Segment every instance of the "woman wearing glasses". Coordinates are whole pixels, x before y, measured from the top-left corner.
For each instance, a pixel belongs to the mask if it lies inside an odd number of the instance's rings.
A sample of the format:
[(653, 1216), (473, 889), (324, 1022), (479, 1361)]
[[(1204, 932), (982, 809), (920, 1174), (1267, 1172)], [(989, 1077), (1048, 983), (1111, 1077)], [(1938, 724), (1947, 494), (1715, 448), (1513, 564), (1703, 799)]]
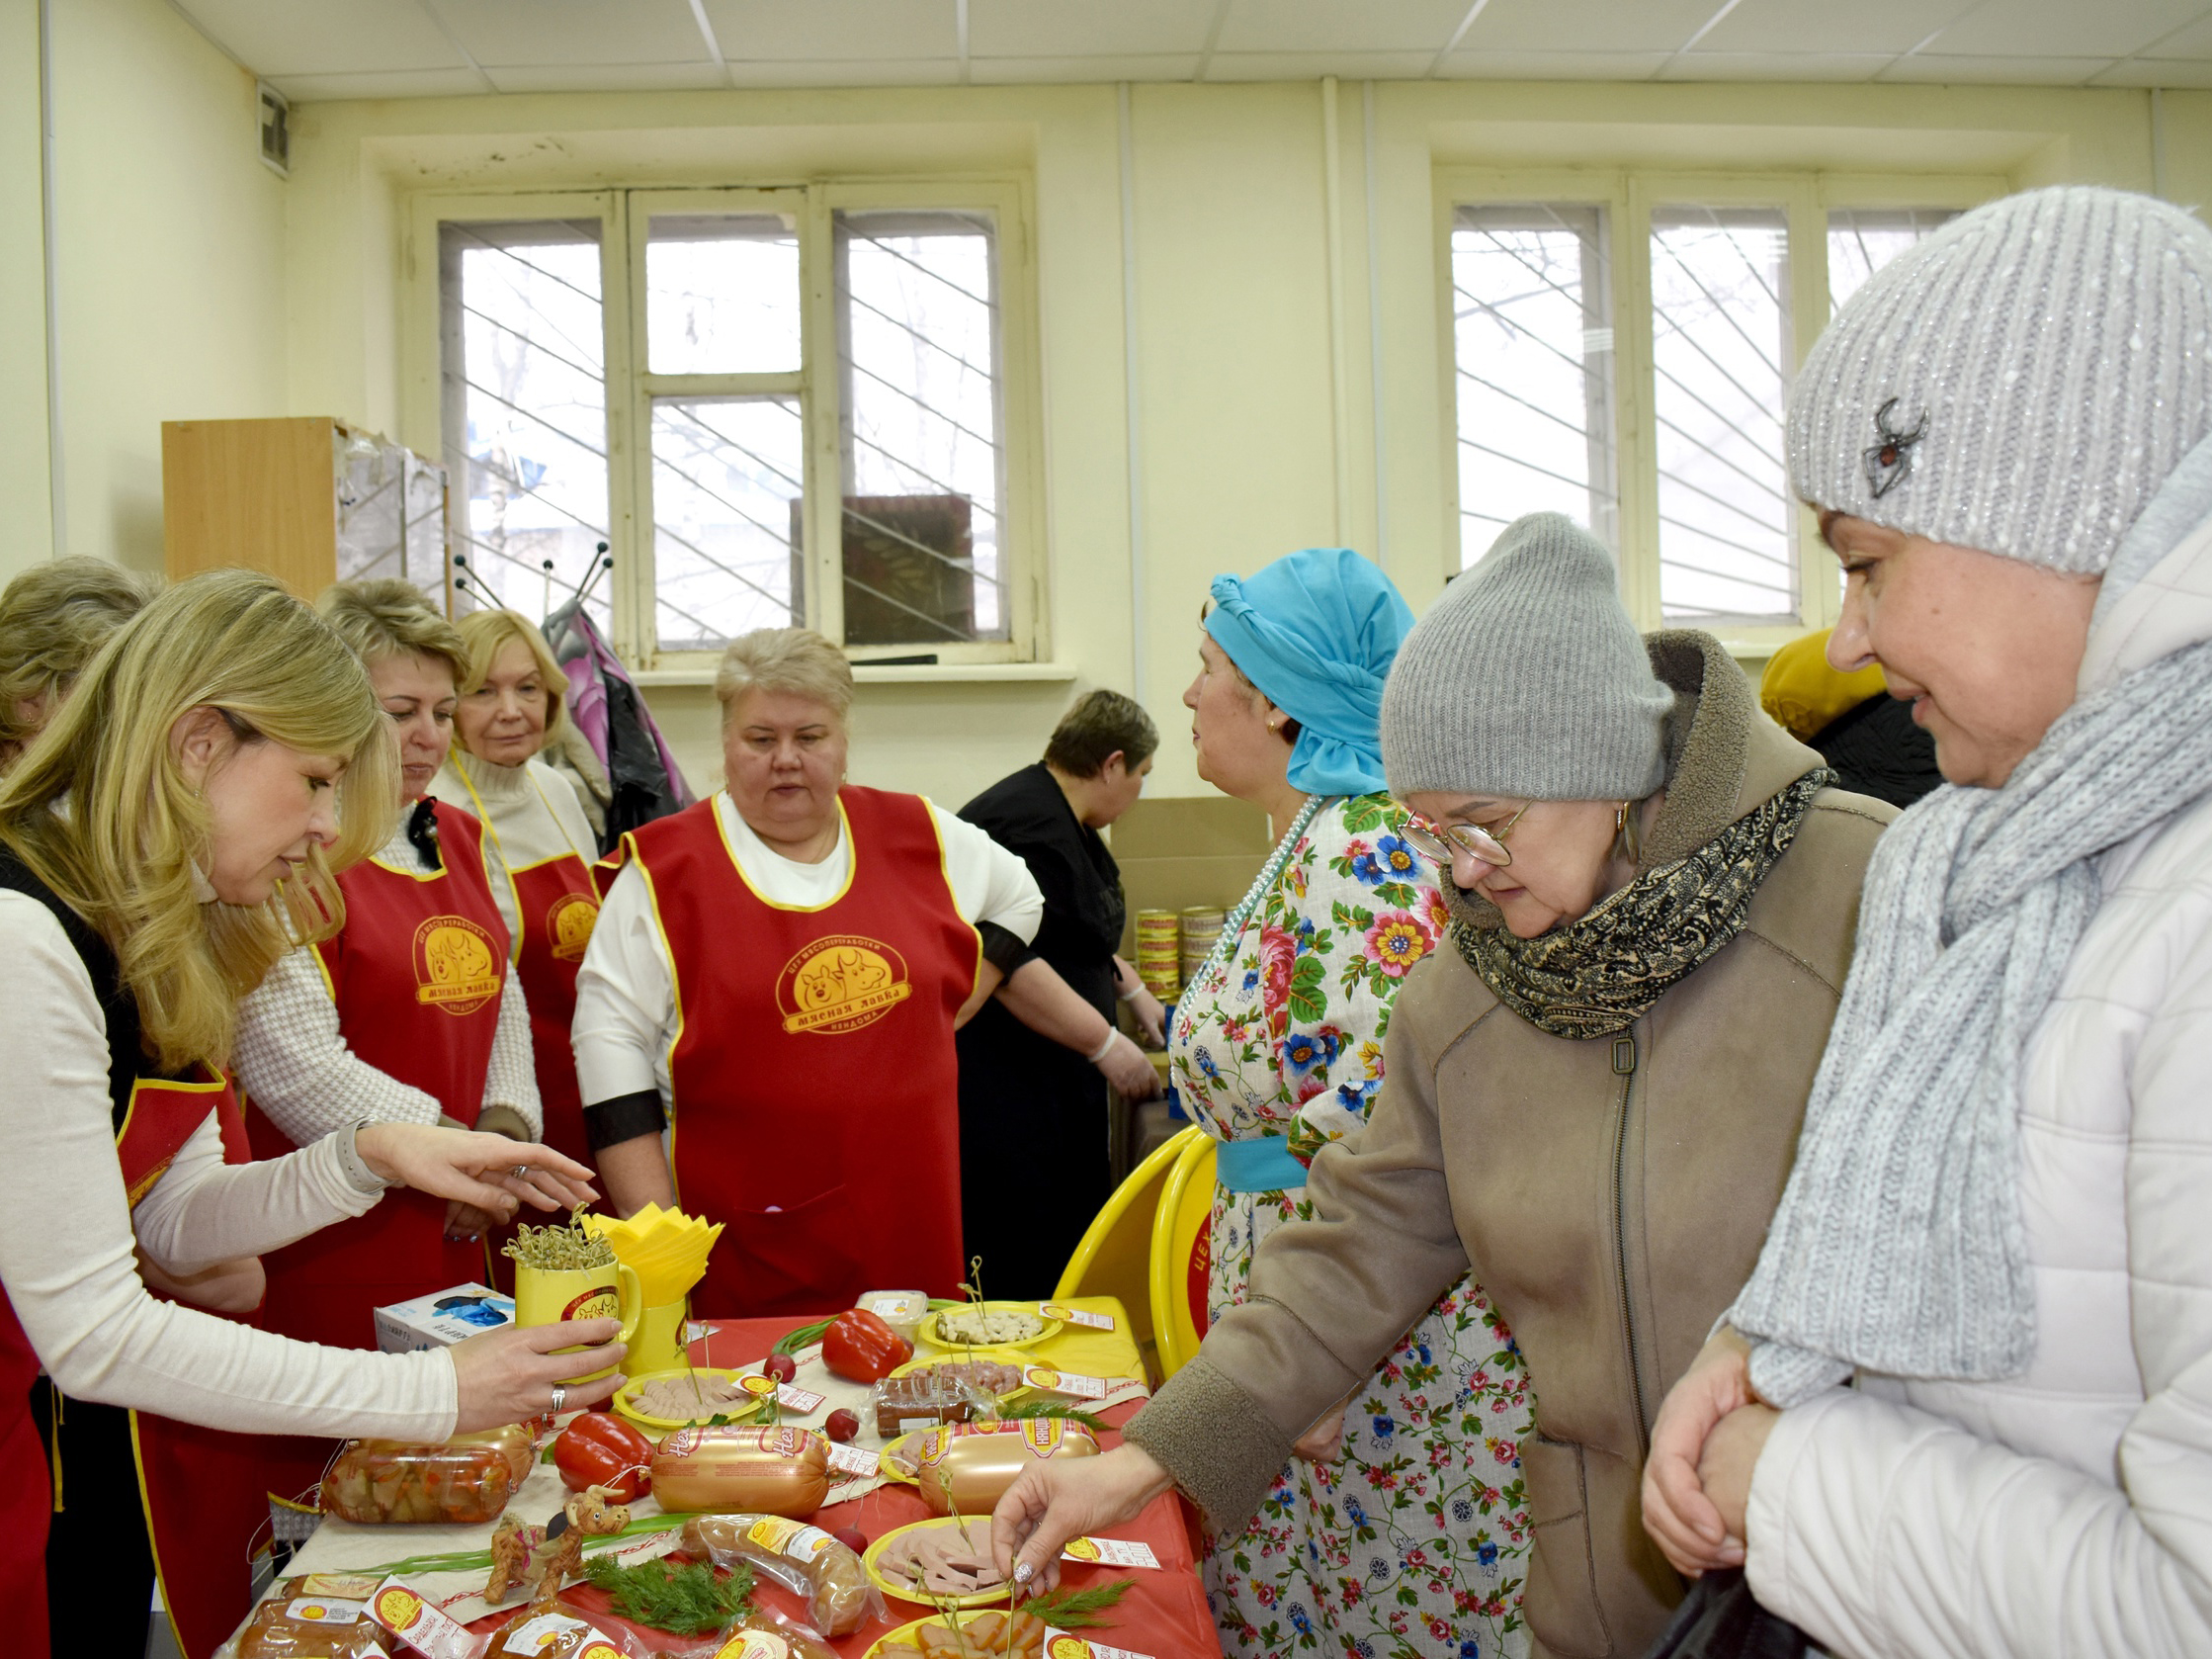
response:
[[(1217, 1517), (1248, 1510), (1294, 1441), (1321, 1425), (1437, 1293), (1472, 1269), (1524, 1353), (1537, 1421), (1520, 1447), (1533, 1537), (1521, 1607), (1535, 1654), (1640, 1655), (1684, 1588), (1638, 1525), (1638, 1482), (1654, 1414), (1749, 1272), (1779, 1193), (1848, 962), (1862, 875), (1890, 807), (1833, 790), (1818, 756), (1773, 726), (1717, 639), (1685, 630), (1637, 639), (1604, 549), (1561, 516), (1522, 519), (1405, 639), (1390, 678), (1380, 729), (1392, 794), (1415, 812), (1404, 837), (1449, 871), (1441, 899), (1451, 924), (1392, 1009), (1385, 1088), (1361, 1135), (1316, 1156), (1306, 1195), (1314, 1219), (1279, 1228), (1251, 1264), (1251, 1299), (1217, 1321), (1200, 1353), (1127, 1428), (1127, 1444), (1088, 1466), (1025, 1476), (999, 1507), (1000, 1530), (1038, 1583), (1063, 1541), (1175, 1484)], [(1453, 1652), (1415, 1629), (1406, 1638), (1419, 1652)], [(1448, 1372), (1426, 1385), (1431, 1398), (1466, 1381)]]
[[(1279, 560), (1248, 578), (1218, 577), (1200, 638), (1201, 671), (1187, 692), (1200, 775), (1226, 793), (1268, 810), (1279, 841), (1209, 960), (1189, 979), (1168, 1036), (1171, 1068), (1183, 1102), (1220, 1143), (1211, 1229), (1211, 1317), (1246, 1300), (1253, 1250), (1278, 1227), (1310, 1213), (1306, 1166), (1320, 1147), (1362, 1125), (1383, 1074), (1383, 1036), (1404, 975), (1437, 946), (1444, 920), (1433, 877), (1403, 839), (1406, 814), (1385, 794), (1378, 725), (1384, 679), (1412, 616), (1380, 568), (1350, 550), (1316, 548)], [(1274, 1655), (1319, 1642), (1329, 1652), (1421, 1650), (1474, 1656), (1517, 1651), (1515, 1595), (1527, 1530), (1512, 1479), (1527, 1405), (1518, 1354), (1464, 1267), (1406, 1311), (1360, 1376), (1352, 1413), (1336, 1412), (1297, 1448), (1281, 1445), (1254, 1489), (1212, 1511), (1205, 1575), (1226, 1653)]]

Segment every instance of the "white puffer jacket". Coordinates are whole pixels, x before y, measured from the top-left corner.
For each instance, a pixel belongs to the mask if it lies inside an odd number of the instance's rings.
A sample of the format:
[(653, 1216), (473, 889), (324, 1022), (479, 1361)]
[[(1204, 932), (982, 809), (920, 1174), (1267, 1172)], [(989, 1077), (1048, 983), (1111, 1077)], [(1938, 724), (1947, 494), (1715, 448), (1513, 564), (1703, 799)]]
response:
[[(1758, 1599), (1839, 1656), (2063, 1658), (2212, 1655), (2212, 794), (2105, 855), (2105, 903), (2091, 921), (2025, 1060), (2021, 1115), (2023, 1221), (2037, 1288), (2038, 1351), (2025, 1374), (1994, 1384), (1935, 1383), (1869, 1376), (1782, 1415), (1757, 1465), (1749, 1501), (1747, 1574)], [(2212, 521), (2192, 532), (2097, 624), (2081, 677), (2086, 693), (2212, 632)]]

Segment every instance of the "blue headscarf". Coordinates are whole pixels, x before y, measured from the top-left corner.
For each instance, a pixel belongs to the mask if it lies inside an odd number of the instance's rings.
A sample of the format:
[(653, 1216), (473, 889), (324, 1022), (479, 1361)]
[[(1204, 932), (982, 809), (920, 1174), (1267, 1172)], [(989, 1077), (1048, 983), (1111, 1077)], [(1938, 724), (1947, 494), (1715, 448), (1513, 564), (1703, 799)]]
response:
[(1251, 683), (1302, 727), (1289, 761), (1290, 785), (1316, 795), (1359, 795), (1385, 790), (1379, 728), (1383, 689), (1397, 652), (1413, 623), (1413, 615), (1393, 583), (1376, 565), (1347, 548), (1315, 548), (1285, 556), (1247, 578), (1218, 575), (1210, 588), (1217, 603), (1204, 622), (1210, 635)]

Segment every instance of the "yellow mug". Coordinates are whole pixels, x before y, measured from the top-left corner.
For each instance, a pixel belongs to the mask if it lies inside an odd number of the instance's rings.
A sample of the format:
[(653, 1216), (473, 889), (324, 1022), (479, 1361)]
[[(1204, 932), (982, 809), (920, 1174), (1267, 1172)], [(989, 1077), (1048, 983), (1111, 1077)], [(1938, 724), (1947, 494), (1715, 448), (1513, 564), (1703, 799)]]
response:
[(686, 1320), (686, 1303), (682, 1300), (644, 1306), (638, 1321), (637, 1335), (625, 1364), (626, 1372), (634, 1377), (683, 1368), (686, 1363), (686, 1351), (682, 1336)]
[[(618, 1340), (627, 1345), (635, 1340), (644, 1309), (641, 1285), (635, 1268), (618, 1261), (587, 1268), (550, 1269), (517, 1264), (515, 1288), (517, 1327), (529, 1327), (612, 1316), (623, 1321)], [(570, 1378), (565, 1381), (595, 1380), (611, 1373), (610, 1366), (585, 1377)], [(572, 1345), (554, 1353), (581, 1352), (580, 1346)]]

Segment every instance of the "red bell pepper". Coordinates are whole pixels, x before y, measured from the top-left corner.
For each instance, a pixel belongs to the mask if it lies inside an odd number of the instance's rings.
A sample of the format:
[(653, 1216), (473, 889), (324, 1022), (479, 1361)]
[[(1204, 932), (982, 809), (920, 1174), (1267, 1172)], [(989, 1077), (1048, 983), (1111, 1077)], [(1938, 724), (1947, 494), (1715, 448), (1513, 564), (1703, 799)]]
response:
[(554, 1461), (565, 1487), (576, 1492), (595, 1485), (610, 1489), (617, 1503), (628, 1503), (641, 1496), (650, 1486), (650, 1464), (655, 1452), (651, 1443), (634, 1428), (613, 1415), (589, 1411), (576, 1417), (554, 1443)]
[(873, 1384), (912, 1356), (913, 1347), (876, 1314), (855, 1307), (837, 1316), (828, 1326), (822, 1338), (822, 1361), (832, 1373), (852, 1381)]

